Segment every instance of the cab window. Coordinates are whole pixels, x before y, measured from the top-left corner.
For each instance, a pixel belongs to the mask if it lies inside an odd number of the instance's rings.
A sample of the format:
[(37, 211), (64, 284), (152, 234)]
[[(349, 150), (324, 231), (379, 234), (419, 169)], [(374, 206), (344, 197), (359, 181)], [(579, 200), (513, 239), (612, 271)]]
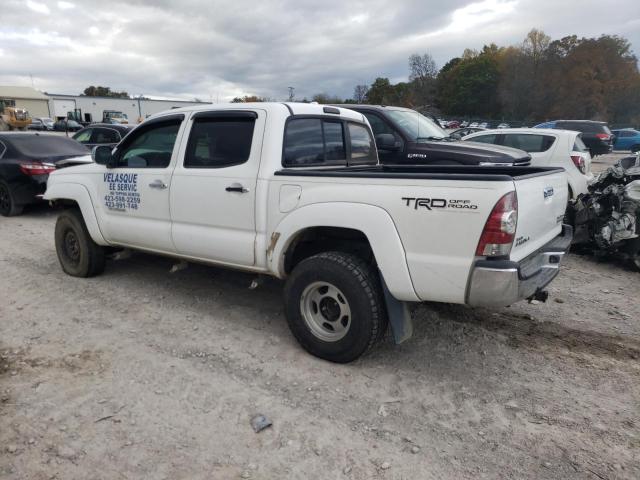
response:
[(173, 150), (181, 123), (181, 119), (154, 122), (146, 126), (139, 127), (129, 136), (125, 139), (125, 143), (117, 154), (118, 162), (118, 167), (141, 168), (165, 168), (169, 166)]
[(351, 155), (351, 164), (370, 163), (376, 161), (375, 146), (373, 139), (367, 128), (362, 125), (353, 123), (348, 123)]
[(196, 118), (192, 126), (184, 162), (184, 168), (221, 168), (245, 163), (249, 159), (255, 122), (255, 118), (251, 117), (226, 118), (220, 117), (216, 118)]
[(346, 164), (346, 152), (344, 138), (344, 131), (342, 122), (325, 120), (318, 118), (297, 118), (289, 121), (286, 126), (284, 138), (284, 152), (283, 165), (288, 166), (308, 166), (328, 164)]

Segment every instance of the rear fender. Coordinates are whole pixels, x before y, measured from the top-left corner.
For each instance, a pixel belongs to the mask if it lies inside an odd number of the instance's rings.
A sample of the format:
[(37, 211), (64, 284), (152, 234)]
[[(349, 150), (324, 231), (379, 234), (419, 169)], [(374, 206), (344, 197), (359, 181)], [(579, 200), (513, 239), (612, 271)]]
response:
[(46, 200), (54, 202), (59, 201), (72, 201), (76, 203), (80, 209), (89, 233), (94, 241), (99, 245), (105, 246), (109, 245), (100, 231), (92, 201), (89, 192), (83, 185), (74, 183), (57, 183), (48, 187), (43, 198)]
[(286, 277), (285, 266), (285, 255), (290, 245), (305, 229), (317, 227), (330, 227), (360, 230), (368, 239), (377, 263), (389, 290), (396, 299), (402, 301), (420, 301), (414, 290), (406, 260), (405, 251), (392, 218), (385, 210), (371, 205), (339, 202), (329, 202), (308, 205), (295, 210), (286, 216), (273, 231), (272, 237), (275, 241), (275, 245), (271, 245), (267, 253), (267, 267), (280, 278)]

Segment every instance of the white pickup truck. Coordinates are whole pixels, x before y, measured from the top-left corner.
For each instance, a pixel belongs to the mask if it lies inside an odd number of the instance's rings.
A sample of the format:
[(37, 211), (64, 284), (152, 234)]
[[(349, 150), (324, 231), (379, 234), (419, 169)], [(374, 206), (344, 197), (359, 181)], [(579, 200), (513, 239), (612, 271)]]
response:
[(110, 247), (137, 249), (190, 261), (233, 268), (286, 279), (284, 301), (287, 320), (296, 339), (309, 353), (336, 362), (350, 362), (364, 353), (385, 333), (389, 322), (397, 343), (411, 336), (412, 326), (406, 302), (438, 301), (481, 306), (504, 306), (526, 298), (544, 298), (544, 287), (557, 275), (560, 262), (567, 250), (573, 233), (562, 222), (567, 199), (567, 179), (563, 169), (523, 167), (411, 166), (391, 167), (379, 165), (370, 126), (363, 115), (346, 109), (309, 104), (259, 103), (187, 107), (159, 114), (143, 122), (114, 149), (95, 147), (92, 163), (62, 169), (51, 174), (44, 199), (63, 207), (55, 228), (56, 250), (64, 272), (82, 278), (102, 273)]

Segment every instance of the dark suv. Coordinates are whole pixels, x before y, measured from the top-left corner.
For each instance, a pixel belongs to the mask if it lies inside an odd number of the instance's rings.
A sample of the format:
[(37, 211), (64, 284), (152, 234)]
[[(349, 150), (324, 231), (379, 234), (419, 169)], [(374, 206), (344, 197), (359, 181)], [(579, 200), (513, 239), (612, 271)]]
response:
[(535, 128), (548, 128), (577, 131), (582, 132), (581, 138), (589, 150), (592, 157), (599, 155), (610, 153), (613, 149), (615, 137), (610, 130), (606, 122), (583, 120), (558, 120), (551, 122), (547, 122), (536, 126)]
[(400, 107), (346, 104), (338, 106), (356, 111), (363, 114), (368, 120), (375, 138), (380, 162), (384, 164), (443, 165), (526, 166), (530, 164), (531, 158), (527, 152), (513, 148), (474, 142), (463, 142), (451, 136), (429, 118), (414, 110)]

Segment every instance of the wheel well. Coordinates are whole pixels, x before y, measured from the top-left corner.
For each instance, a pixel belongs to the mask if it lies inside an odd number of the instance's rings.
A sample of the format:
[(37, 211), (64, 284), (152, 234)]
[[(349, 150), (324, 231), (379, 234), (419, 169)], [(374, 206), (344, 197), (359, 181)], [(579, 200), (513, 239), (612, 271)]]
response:
[(59, 207), (64, 209), (75, 208), (79, 208), (79, 204), (74, 200), (70, 199), (56, 199), (52, 201), (51, 200), (51, 204), (56, 207)]
[(312, 227), (299, 232), (287, 249), (284, 261), (285, 273), (290, 273), (296, 265), (305, 259), (322, 252), (333, 251), (339, 251), (356, 255), (367, 262), (375, 262), (375, 258), (369, 241), (365, 234), (359, 230), (339, 227)]

